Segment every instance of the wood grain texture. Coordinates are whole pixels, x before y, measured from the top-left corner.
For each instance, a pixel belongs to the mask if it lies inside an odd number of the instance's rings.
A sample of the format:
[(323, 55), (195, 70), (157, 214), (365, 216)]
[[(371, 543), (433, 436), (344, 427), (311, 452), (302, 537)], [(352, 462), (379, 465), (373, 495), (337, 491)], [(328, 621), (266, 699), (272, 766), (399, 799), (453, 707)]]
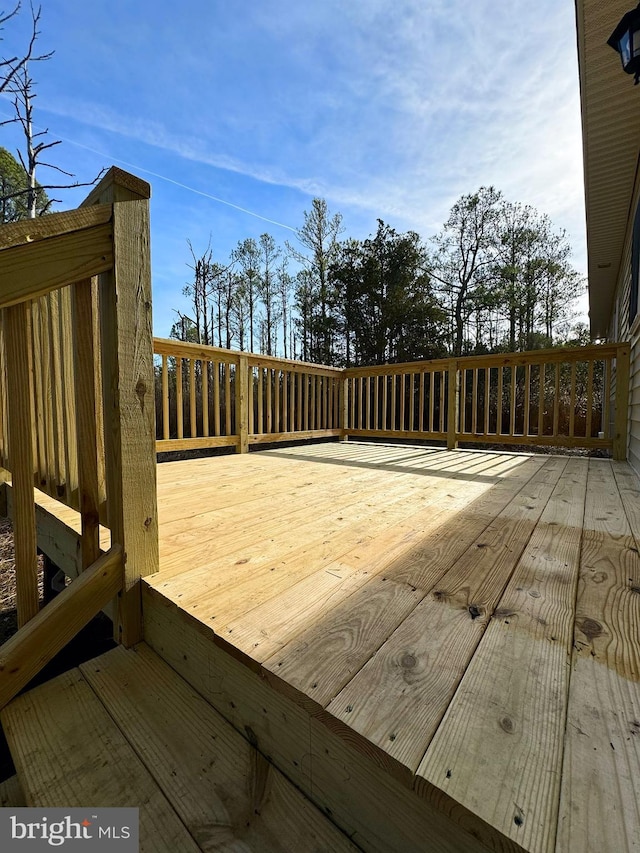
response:
[(40, 241), (109, 223), (112, 215), (111, 204), (95, 205), (90, 209), (79, 209), (49, 214), (45, 217), (38, 217), (34, 219), (4, 224), (0, 229), (0, 251), (22, 245), (32, 245)]
[(448, 706), (503, 591), (566, 464), (563, 460), (549, 460), (454, 564), (437, 580), (434, 588), (333, 701), (326, 707), (329, 712), (391, 758), (390, 767), (406, 778), (412, 778)]
[(117, 639), (128, 645), (139, 641), (142, 635), (139, 579), (158, 570), (158, 528), (156, 490), (154, 382), (152, 337), (148, 202), (144, 199), (120, 202), (116, 199), (113, 216), (114, 269), (101, 279), (103, 392), (109, 528), (114, 542), (122, 545), (125, 557), (125, 574), (123, 590), (118, 603)]
[(113, 265), (112, 225), (109, 223), (53, 237), (34, 243), (2, 250), (2, 264), (0, 270), (0, 304), (4, 307), (35, 298), (83, 279), (109, 270)]
[(15, 634), (0, 647), (0, 708), (5, 707), (10, 700), (120, 591), (122, 583), (122, 550), (117, 544), (106, 554), (102, 556), (73, 583), (67, 587)]
[(93, 332), (94, 328), (94, 305), (91, 278), (73, 286), (74, 351), (75, 383), (77, 422), (77, 447), (79, 490), (80, 494), (79, 505), (82, 522), (82, 558), (83, 568), (88, 568), (99, 556), (99, 519), (100, 515), (98, 462), (96, 373), (97, 369)]
[(68, 672), (15, 700), (1, 715), (29, 807), (86, 807), (98, 804), (111, 807), (139, 807), (141, 850), (147, 853), (173, 853), (177, 850), (187, 853), (198, 853), (198, 847), (148, 772), (78, 669)]
[(16, 576), (16, 597), (18, 625), (23, 626), (39, 612), (39, 598), (37, 580), (36, 532), (33, 494), (34, 463), (32, 426), (34, 422), (33, 403), (33, 354), (30, 346), (31, 336), (30, 323), (31, 317), (30, 304), (24, 303), (3, 311), (3, 326), (5, 331), (8, 431), (9, 450), (13, 489), (13, 523)]
[(590, 460), (575, 626), (557, 849), (560, 853), (580, 849), (632, 851), (640, 848), (640, 642), (640, 561), (638, 557), (638, 528), (630, 529), (629, 516), (637, 525), (639, 492), (630, 488), (629, 478), (625, 483), (625, 502), (621, 497), (610, 463), (604, 460)]
[(356, 851), (355, 846), (272, 765), (216, 711), (145, 644), (127, 651), (120, 647), (82, 666), (81, 670), (203, 852), (232, 849), (269, 853), (282, 853), (286, 850), (314, 853), (319, 850)]
[[(571, 460), (552, 494), (447, 711), (417, 771), (416, 787), (426, 779), (527, 849), (552, 852), (555, 844), (569, 676), (566, 662), (571, 652), (575, 593), (578, 572), (587, 472), (584, 460)], [(491, 766), (491, 774), (479, 772), (479, 768)]]
[(322, 725), (317, 725), (304, 711), (272, 689), (258, 676), (211, 642), (211, 633), (187, 616), (156, 592), (145, 589), (145, 637), (148, 643), (239, 731), (246, 736), (362, 849), (376, 853), (474, 853), (488, 850), (477, 839), (440, 815), (438, 811), (348, 747)]
[(22, 808), (27, 806), (26, 800), (18, 776), (14, 775), (0, 783), (0, 808)]

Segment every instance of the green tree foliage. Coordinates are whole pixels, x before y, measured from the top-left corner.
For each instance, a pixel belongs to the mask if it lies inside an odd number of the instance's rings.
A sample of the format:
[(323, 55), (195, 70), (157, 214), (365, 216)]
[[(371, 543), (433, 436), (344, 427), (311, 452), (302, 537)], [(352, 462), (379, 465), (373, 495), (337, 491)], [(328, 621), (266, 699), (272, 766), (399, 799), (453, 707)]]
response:
[[(29, 194), (28, 177), (26, 172), (22, 166), (6, 148), (0, 147), (0, 222), (5, 223), (12, 222), (28, 218), (29, 212), (28, 200)], [(49, 209), (51, 203), (44, 189), (37, 184), (36, 191), (36, 214), (41, 215)]]
[(415, 232), (399, 233), (379, 219), (376, 232), (366, 240), (340, 239), (342, 216), (330, 213), (324, 199), (314, 199), (298, 233), (299, 246), (280, 246), (269, 233), (239, 241), (227, 263), (214, 262), (210, 246), (200, 257), (191, 249), (193, 279), (182, 292), (191, 300), (187, 312), (180, 312), (172, 333), (184, 339), (334, 365), (378, 364), (443, 356), (541, 348), (568, 342), (572, 334), (571, 314), (575, 300), (585, 285), (571, 264), (571, 249), (565, 233), (554, 229), (550, 220), (529, 206), (510, 203), (493, 187), (481, 187), (477, 192), (460, 197), (441, 230), (428, 247)]
[(311, 210), (303, 213), (304, 223), (296, 234), (303, 251), (287, 243), (287, 248), (292, 258), (299, 263), (308, 273), (300, 283), (303, 290), (298, 295), (308, 313), (308, 320), (302, 325), (304, 335), (302, 344), (304, 359), (329, 364), (335, 360), (336, 337), (338, 326), (336, 295), (329, 276), (329, 269), (339, 250), (338, 238), (343, 229), (341, 213), (331, 215), (325, 199), (313, 198)]
[(575, 300), (584, 289), (584, 283), (570, 263), (571, 250), (565, 232), (553, 230), (550, 220), (529, 206), (509, 203), (493, 187), (482, 188), (476, 193), (464, 196), (456, 202), (442, 231), (433, 241), (432, 274), (439, 283), (441, 298), (449, 317), (449, 349), (455, 355), (503, 350), (514, 351), (547, 347), (561, 341), (568, 331), (571, 310)]
[(340, 258), (331, 269), (331, 276), (340, 297), (343, 321), (345, 364), (379, 364), (434, 357), (444, 354), (445, 313), (435, 300), (430, 276), (427, 269), (427, 253), (416, 232), (400, 234), (379, 219), (377, 233), (363, 242), (349, 241), (343, 246)]

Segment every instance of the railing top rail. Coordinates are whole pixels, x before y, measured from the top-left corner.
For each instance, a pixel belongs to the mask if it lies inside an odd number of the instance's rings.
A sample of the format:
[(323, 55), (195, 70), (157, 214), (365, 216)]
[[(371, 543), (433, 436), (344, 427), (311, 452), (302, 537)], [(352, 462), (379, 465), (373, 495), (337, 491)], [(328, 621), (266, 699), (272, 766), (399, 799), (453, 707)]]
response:
[(0, 309), (31, 300), (68, 285), (108, 270), (113, 266), (113, 244), (112, 205), (106, 204), (83, 210), (76, 210), (12, 224), (0, 228)]
[(153, 341), (154, 347), (154, 355), (195, 359), (213, 360), (224, 361), (228, 363), (237, 364), (239, 360), (240, 353), (222, 348), (201, 344), (187, 342), (171, 339), (166, 339), (154, 337)]
[(24, 245), (32, 246), (38, 241), (62, 236), (69, 233), (93, 227), (110, 221), (112, 214), (111, 204), (97, 205), (87, 209), (78, 209), (50, 214), (34, 219), (29, 219), (0, 225), (0, 251), (4, 252), (13, 248)]
[(341, 368), (253, 353), (227, 349), (214, 346), (184, 342), (172, 339), (154, 338), (154, 354), (161, 355), (220, 361), (237, 364), (241, 356), (246, 358), (250, 366), (278, 368), (300, 372), (321, 372), (328, 375), (340, 376), (343, 372)]
[(416, 373), (426, 370), (443, 370), (454, 364), (461, 369), (483, 368), (533, 364), (596, 360), (616, 357), (620, 350), (629, 347), (628, 343), (620, 342), (616, 343), (592, 345), (581, 347), (563, 347), (512, 353), (500, 353), (478, 356), (449, 357), (438, 359), (347, 368), (344, 372), (346, 377), (385, 375), (396, 373)]

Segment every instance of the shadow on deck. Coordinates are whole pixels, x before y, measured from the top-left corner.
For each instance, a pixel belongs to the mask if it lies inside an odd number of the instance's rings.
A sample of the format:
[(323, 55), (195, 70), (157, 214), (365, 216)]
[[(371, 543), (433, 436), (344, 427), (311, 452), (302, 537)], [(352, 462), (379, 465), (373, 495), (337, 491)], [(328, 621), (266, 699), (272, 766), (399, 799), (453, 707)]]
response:
[[(564, 457), (415, 449), (350, 443), (294, 448), (236, 457), (168, 463), (159, 467), (160, 572), (143, 580), (144, 643), (134, 651), (120, 649), (14, 701), (2, 715), (30, 804), (140, 805), (149, 849), (226, 850), (235, 838), (244, 850), (340, 850), (403, 851), (522, 850), (532, 851), (635, 850), (640, 842), (640, 639), (640, 569), (636, 538), (640, 530), (640, 491), (627, 463)], [(154, 813), (165, 808), (166, 819), (154, 836)]]

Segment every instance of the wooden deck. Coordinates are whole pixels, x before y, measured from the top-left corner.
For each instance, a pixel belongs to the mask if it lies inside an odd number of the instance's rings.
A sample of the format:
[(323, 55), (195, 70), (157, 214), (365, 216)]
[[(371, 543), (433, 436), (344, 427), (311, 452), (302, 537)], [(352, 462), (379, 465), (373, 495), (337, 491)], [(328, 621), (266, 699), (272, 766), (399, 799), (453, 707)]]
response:
[[(363, 756), (361, 778), (389, 786), (380, 803), (390, 809), (403, 789), (411, 805), (420, 801), (451, 824), (451, 846), (432, 849), (464, 849), (453, 831), (459, 826), (491, 849), (537, 851), (630, 851), (640, 847), (640, 490), (627, 463), (571, 457), (539, 456), (342, 443), (282, 449), (240, 456), (167, 463), (158, 467), (160, 573), (144, 580), (145, 639), (228, 718), (325, 809), (321, 759), (309, 770), (309, 730), (335, 756), (344, 744), (343, 766), (357, 778), (358, 755)], [(366, 849), (420, 850), (410, 827), (396, 842), (366, 839), (366, 820), (346, 828), (338, 815), (335, 821)]]

